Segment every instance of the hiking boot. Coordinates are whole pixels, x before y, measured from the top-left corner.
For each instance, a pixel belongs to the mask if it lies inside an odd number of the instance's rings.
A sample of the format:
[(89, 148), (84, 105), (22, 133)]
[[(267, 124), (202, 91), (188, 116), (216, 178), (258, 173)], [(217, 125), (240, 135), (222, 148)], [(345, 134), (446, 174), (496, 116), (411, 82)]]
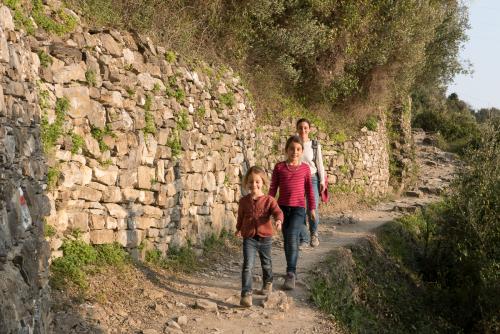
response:
[(295, 274), (291, 272), (288, 272), (285, 278), (284, 284), (283, 285), (283, 289), (286, 290), (293, 290), (295, 287)]
[(317, 233), (314, 233), (311, 237), (310, 246), (313, 247), (318, 247), (320, 242), (319, 243), (319, 238)]
[(241, 306), (246, 307), (251, 307), (252, 305), (252, 296), (251, 294), (247, 294), (242, 296), (241, 295), (240, 304)]
[(266, 282), (268, 283), (264, 283), (262, 289), (258, 291), (258, 294), (261, 295), (267, 295), (271, 294), (272, 290), (272, 282)]
[(309, 248), (309, 243), (306, 241), (301, 241), (299, 244), (299, 250), (303, 250)]

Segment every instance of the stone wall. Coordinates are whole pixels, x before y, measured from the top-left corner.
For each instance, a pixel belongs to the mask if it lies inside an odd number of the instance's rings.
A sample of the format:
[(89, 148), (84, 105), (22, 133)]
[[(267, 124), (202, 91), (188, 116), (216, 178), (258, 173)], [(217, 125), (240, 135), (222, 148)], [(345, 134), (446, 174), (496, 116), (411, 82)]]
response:
[[(171, 243), (181, 247), (188, 239), (196, 245), (208, 234), (234, 228), (240, 189), (240, 180), (247, 167), (248, 149), (253, 146), (252, 132), (255, 113), (246, 105), (245, 92), (238, 77), (229, 70), (215, 70), (204, 64), (187, 64), (172, 53), (154, 44), (147, 38), (116, 31), (94, 31), (80, 30), (57, 42), (40, 38), (36, 52), (51, 58), (46, 67), (40, 68), (41, 80), (38, 86), (38, 96), (48, 123), (47, 128), (57, 123), (57, 108), (64, 110), (60, 134), (48, 151), (53, 186), (48, 192), (51, 209), (47, 222), (57, 232), (50, 240), (53, 257), (61, 255), (60, 247), (65, 236), (77, 230), (83, 239), (94, 244), (117, 242), (130, 249), (145, 249), (156, 248), (165, 253)], [(63, 109), (66, 100), (69, 106)]]
[(49, 213), (48, 202), (43, 190), (47, 170), (40, 142), (40, 114), (36, 104), (35, 88), (38, 77), (38, 56), (30, 51), (30, 42), (15, 30), (12, 15), (6, 7), (0, 7), (0, 333), (46, 333), (49, 304), (48, 269), (49, 248), (43, 237), (43, 217)]
[[(384, 195), (391, 191), (389, 184), (389, 143), (387, 133), (385, 115), (381, 115), (381, 119), (377, 123), (376, 128), (369, 130), (364, 126), (359, 133), (351, 138), (339, 135), (330, 136), (321, 131), (317, 132), (317, 138), (321, 144), (325, 169), (327, 173), (331, 191), (337, 193), (355, 192), (363, 195), (376, 197)], [(257, 128), (257, 134), (255, 144), (255, 156), (257, 164), (262, 165), (271, 173), (275, 163), (284, 159), (284, 148), (288, 136), (295, 134), (295, 119), (286, 119), (281, 122), (280, 126), (265, 126)], [(317, 130), (313, 125), (313, 135)]]

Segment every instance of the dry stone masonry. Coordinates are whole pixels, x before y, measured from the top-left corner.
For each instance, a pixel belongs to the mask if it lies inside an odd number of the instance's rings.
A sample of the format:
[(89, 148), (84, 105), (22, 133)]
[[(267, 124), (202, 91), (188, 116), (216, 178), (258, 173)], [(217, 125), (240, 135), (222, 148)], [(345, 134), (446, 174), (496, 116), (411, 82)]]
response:
[[(211, 67), (201, 62), (187, 62), (143, 36), (111, 30), (90, 30), (84, 27), (75, 13), (65, 10), (78, 24), (74, 31), (61, 37), (37, 29), (30, 35), (14, 24), (13, 13), (5, 5), (0, 7), (0, 323), (8, 333), (45, 333), (49, 311), (48, 258), (61, 256), (63, 240), (76, 234), (91, 244), (119, 243), (134, 253), (154, 248), (165, 254), (169, 247), (183, 245), (190, 241), (197, 246), (210, 233), (234, 229), (242, 177), (249, 166), (256, 163), (271, 171), (276, 162), (283, 159), (282, 153), (287, 136), (294, 132), (294, 124), (287, 120), (278, 127), (257, 125), (240, 79), (229, 69)], [(364, 127), (358, 137), (347, 140), (319, 133), (330, 183), (340, 191), (357, 191), (376, 196), (389, 192), (389, 145), (386, 130), (386, 120), (383, 116), (373, 132)]]
[(11, 11), (2, 5), (0, 11), (0, 333), (45, 333), (47, 329), (49, 310), (48, 263), (50, 253), (48, 246), (43, 237), (43, 217), (49, 213), (48, 199), (44, 194), (43, 188), (47, 169), (40, 142), (40, 110), (37, 106), (35, 88), (37, 84), (39, 61), (38, 56), (30, 50), (30, 43), (15, 29)]
[[(368, 196), (381, 196), (390, 192), (389, 179), (389, 144), (386, 127), (386, 118), (383, 114), (375, 129), (371, 131), (364, 126), (356, 137), (348, 139), (341, 135), (331, 136), (319, 130), (317, 138), (321, 144), (324, 164), (333, 193), (354, 192)], [(255, 144), (255, 157), (257, 162), (271, 172), (275, 163), (284, 159), (284, 149), (287, 137), (295, 133), (295, 125), (294, 120), (283, 120), (279, 126), (265, 126), (258, 128)]]

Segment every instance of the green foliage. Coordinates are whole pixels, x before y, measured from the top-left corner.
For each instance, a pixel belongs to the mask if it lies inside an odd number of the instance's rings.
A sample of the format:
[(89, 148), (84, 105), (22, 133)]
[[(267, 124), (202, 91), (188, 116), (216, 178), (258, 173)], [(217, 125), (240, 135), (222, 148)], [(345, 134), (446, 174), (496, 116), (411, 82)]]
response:
[(60, 36), (64, 35), (73, 31), (77, 25), (77, 21), (75, 17), (65, 12), (64, 9), (59, 9), (56, 13), (56, 20), (46, 15), (42, 0), (32, 0), (32, 10), (31, 15), (38, 26), (50, 33), (54, 33)]
[(151, 111), (151, 110), (153, 99), (151, 95), (147, 94), (144, 106), (145, 112), (145, 126), (142, 131), (146, 134), (155, 134), (157, 130), (156, 127), (154, 116)]
[(196, 116), (199, 121), (203, 120), (206, 114), (206, 110), (205, 107), (202, 106), (198, 108), (197, 109), (195, 113)]
[(174, 129), (173, 133), (171, 135), (168, 139), (166, 145), (171, 149), (171, 153), (172, 159), (178, 159), (180, 156), (182, 149), (178, 130)]
[(143, 128), (143, 132), (146, 134), (152, 134), (154, 135), (157, 131), (155, 122), (153, 114), (149, 111), (145, 111), (145, 127)]
[(104, 152), (110, 149), (108, 145), (104, 142), (104, 136), (111, 136), (115, 137), (116, 136), (109, 127), (107, 124), (104, 129), (102, 129), (92, 126), (91, 129), (91, 133), (92, 137), (98, 141), (99, 147), (101, 152)]
[(132, 71), (134, 68), (132, 63), (124, 65), (124, 69), (127, 71)]
[(79, 239), (74, 240), (66, 240), (61, 247), (63, 251), (63, 256), (54, 260), (51, 266), (51, 285), (56, 288), (65, 288), (69, 284), (73, 284), (82, 289), (88, 288), (87, 274), (97, 267), (110, 266), (115, 266), (119, 267), (125, 264), (129, 259), (128, 255), (118, 243), (96, 246), (95, 248)]
[(125, 89), (127, 93), (130, 98), (134, 97), (135, 93), (136, 93), (134, 89), (128, 86), (126, 86)]
[(236, 103), (234, 95), (232, 92), (227, 92), (229, 93), (221, 94), (221, 96), (219, 98), (220, 102), (224, 105), (229, 107), (233, 107), (235, 104)]
[(51, 56), (46, 53), (45, 51), (41, 50), (39, 50), (38, 53), (37, 52), (40, 61), (40, 65), (43, 67), (47, 68), (48, 66), (52, 64), (52, 60)]
[(106, 244), (98, 245), (94, 246), (97, 252), (97, 256), (96, 263), (99, 266), (108, 266), (121, 267), (128, 263), (130, 259), (129, 255), (123, 248), (119, 243), (115, 242), (111, 244)]
[(172, 97), (174, 97), (177, 101), (178, 102), (182, 102), (185, 98), (185, 93), (183, 89), (179, 88), (177, 88), (173, 93)]
[(177, 58), (175, 52), (171, 51), (167, 51), (165, 54), (165, 60), (170, 63), (175, 63)]
[(56, 118), (53, 123), (49, 124), (48, 117), (45, 115), (42, 116), (41, 125), (41, 137), (44, 149), (47, 154), (54, 146), (57, 141), (63, 133), (63, 128), (65, 116), (69, 108), (69, 100), (65, 97), (57, 99), (55, 109)]
[(48, 190), (53, 190), (56, 188), (58, 181), (60, 177), (60, 170), (56, 167), (49, 167), (47, 173), (47, 182)]
[(376, 116), (372, 115), (370, 115), (365, 122), (364, 126), (369, 130), (371, 131), (375, 131), (377, 130), (377, 126), (378, 120)]
[[(117, 27), (151, 34), (169, 49), (216, 63), (229, 64), (240, 73), (254, 94), (260, 117), (267, 122), (267, 115), (285, 109), (282, 98), (299, 101), (314, 113), (321, 111), (325, 123), (334, 124), (335, 119), (331, 114), (339, 115), (345, 111), (348, 116), (363, 115), (363, 104), (367, 105), (376, 100), (391, 102), (394, 96), (402, 96), (412, 90), (441, 88), (457, 73), (464, 70), (457, 57), (460, 45), (464, 42), (467, 25), (467, 10), (458, 0), (444, 1), (426, 1), (412, 0), (397, 2), (391, 0), (371, 1), (337, 1), (315, 0), (308, 1), (264, 0), (255, 2), (213, 1), (144, 1), (140, 2), (105, 0), (68, 0), (69, 4), (85, 14), (91, 24)], [(216, 74), (202, 66), (201, 71), (222, 81), (226, 72), (222, 65)], [(182, 100), (181, 91), (169, 84), (167, 95)], [(164, 54), (167, 62), (176, 62), (176, 53), (169, 51)]]
[(456, 332), (456, 328), (451, 323), (444, 321), (434, 309), (432, 304), (425, 296), (426, 292), (418, 275), (413, 275), (407, 267), (387, 253), (385, 248), (374, 239), (365, 239), (346, 250), (336, 250), (328, 257), (326, 265), (321, 269), (317, 271), (311, 282), (311, 293), (313, 302), (321, 309), (334, 316), (337, 323), (344, 327), (346, 332), (355, 333), (433, 333)]
[(480, 134), (480, 131), (472, 112), (466, 103), (458, 99), (457, 95), (452, 93), (447, 99), (441, 98), (440, 102), (431, 103), (425, 101), (423, 97), (414, 95), (414, 117), (412, 123), (412, 127), (420, 127), (427, 131), (437, 132), (443, 137), (444, 141), (440, 148), (459, 153), (463, 153), (467, 146), (477, 140)]
[(85, 267), (94, 263), (97, 261), (97, 252), (93, 247), (81, 240), (73, 240), (71, 241), (65, 241), (62, 246), (63, 256), (54, 260), (51, 266), (51, 282), (53, 287), (58, 288), (63, 288), (70, 282), (83, 289), (87, 288), (88, 284), (86, 280), (86, 274), (84, 270)]
[(160, 251), (155, 249), (147, 251), (145, 256), (146, 261), (152, 264), (168, 269), (179, 272), (183, 272), (188, 273), (192, 272), (199, 268), (200, 264), (195, 252), (190, 244), (184, 247), (176, 248), (170, 248), (168, 252), (166, 257), (163, 257)]
[(336, 143), (338, 143), (340, 144), (344, 142), (348, 139), (346, 133), (342, 131), (340, 131), (335, 133), (330, 136), (330, 139)]
[(72, 144), (71, 153), (74, 154), (79, 153), (77, 152), (81, 149), (80, 148), (84, 147), (85, 143), (83, 137), (77, 134), (73, 133), (72, 135), (71, 133)]
[(8, 7), (14, 11), (14, 20), (15, 24), (18, 28), (20, 27), (24, 28), (29, 35), (33, 35), (35, 31), (35, 27), (34, 27), (33, 23), (29, 17), (25, 15), (20, 5), (20, 1), (18, 0), (7, 0), (3, 2), (8, 6)]
[(44, 110), (48, 108), (49, 106), (49, 92), (46, 90), (38, 90), (38, 102), (41, 109)]
[(96, 73), (94, 70), (90, 69), (88, 69), (85, 73), (85, 77), (88, 85), (93, 87), (96, 86), (97, 81), (96, 80)]
[(160, 92), (161, 88), (159, 83), (157, 82), (156, 82), (153, 87), (152, 91), (154, 94), (158, 94)]
[(189, 117), (187, 112), (185, 109), (181, 109), (178, 114), (177, 117), (176, 121), (177, 127), (181, 130), (187, 130), (190, 124)]
[(50, 238), (56, 235), (57, 232), (54, 226), (53, 225), (45, 224), (44, 227), (44, 236), (48, 238)]

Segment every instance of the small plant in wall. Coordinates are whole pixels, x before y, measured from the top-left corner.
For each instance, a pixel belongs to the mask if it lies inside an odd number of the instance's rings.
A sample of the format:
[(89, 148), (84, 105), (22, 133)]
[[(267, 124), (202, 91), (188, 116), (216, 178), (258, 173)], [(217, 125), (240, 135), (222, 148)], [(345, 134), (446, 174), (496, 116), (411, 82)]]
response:
[(74, 154), (78, 153), (80, 149), (84, 147), (85, 143), (83, 137), (77, 134), (73, 133), (71, 135), (72, 144), (71, 153)]
[(151, 111), (152, 103), (152, 96), (148, 94), (147, 93), (144, 106), (145, 112), (145, 126), (143, 129), (144, 134), (155, 134), (157, 131), (155, 122), (154, 117)]
[(39, 50), (37, 54), (39, 58), (40, 62), (40, 65), (45, 68), (49, 67), (52, 63), (52, 59), (50, 55), (48, 54), (43, 50)]
[(63, 133), (63, 128), (65, 116), (69, 108), (69, 100), (64, 97), (57, 99), (55, 109), (56, 118), (53, 123), (49, 123), (47, 115), (42, 115), (41, 126), (41, 137), (44, 149), (47, 154), (54, 146), (57, 141)]
[(175, 53), (172, 51), (167, 51), (165, 54), (165, 60), (169, 63), (175, 63), (177, 58)]
[(181, 153), (182, 148), (178, 129), (175, 129), (172, 133), (166, 144), (171, 149), (171, 153), (172, 157), (174, 160), (179, 158)]
[(187, 112), (185, 109), (181, 109), (177, 116), (176, 124), (177, 122), (177, 127), (181, 130), (187, 130), (190, 124), (189, 117)]
[(49, 167), (47, 173), (47, 186), (49, 191), (54, 190), (56, 187), (60, 177), (60, 173), (61, 174), (59, 169), (56, 165), (55, 167)]
[(97, 82), (96, 77), (96, 72), (93, 70), (92, 69), (88, 69), (85, 73), (85, 77), (88, 85), (92, 87), (95, 87)]

